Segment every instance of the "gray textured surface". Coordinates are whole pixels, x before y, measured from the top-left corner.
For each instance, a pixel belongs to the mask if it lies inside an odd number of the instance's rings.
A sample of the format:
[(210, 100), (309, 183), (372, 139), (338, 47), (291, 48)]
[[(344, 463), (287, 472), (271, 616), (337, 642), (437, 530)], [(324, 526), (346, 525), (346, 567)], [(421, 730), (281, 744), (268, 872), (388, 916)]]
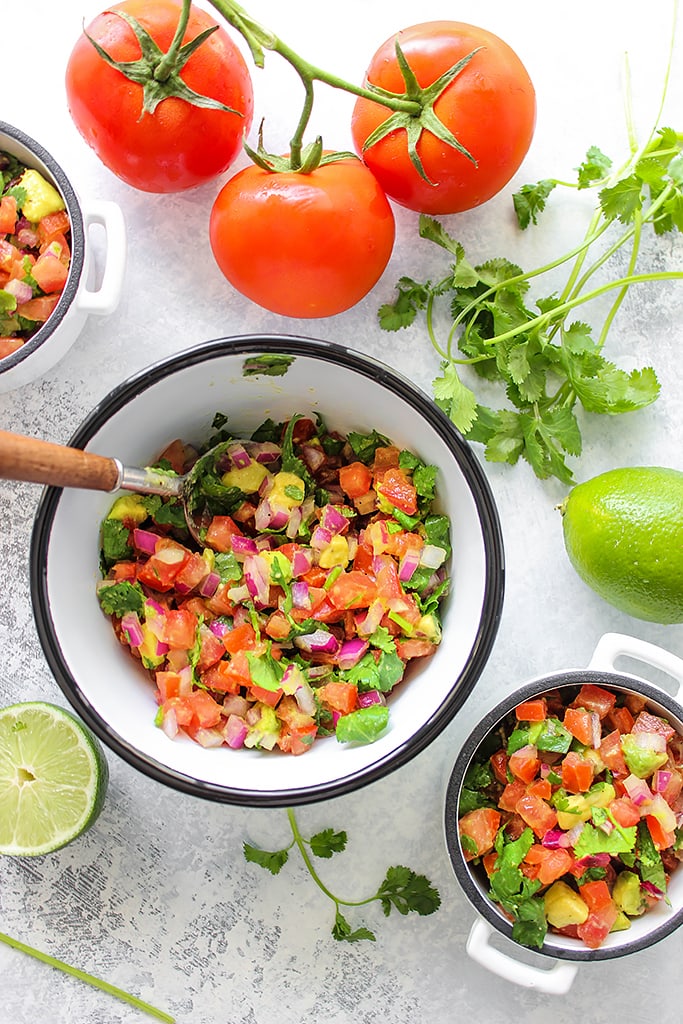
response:
[[(285, 813), (216, 806), (160, 788), (111, 755), (111, 788), (105, 809), (94, 830), (65, 850), (38, 860), (0, 860), (0, 930), (116, 983), (193, 1024), (296, 1024), (482, 1020), (494, 1024), (517, 1020), (610, 1021), (680, 1020), (677, 964), (683, 954), (683, 933), (631, 958), (581, 967), (569, 999), (555, 1000), (500, 981), (466, 958), (464, 943), (474, 915), (451, 873), (442, 838), (441, 813), (444, 782), (459, 745), (479, 716), (512, 686), (537, 673), (586, 664), (599, 636), (608, 629), (637, 635), (683, 655), (683, 628), (640, 623), (609, 608), (582, 585), (565, 559), (556, 505), (565, 489), (536, 480), (526, 468), (485, 467), (501, 512), (507, 552), (507, 601), (496, 647), (478, 686), (450, 728), (417, 760), (361, 793), (299, 811), (300, 826), (307, 834), (329, 825), (349, 831), (348, 850), (321, 865), (321, 873), (342, 895), (361, 897), (374, 890), (390, 864), (403, 863), (428, 874), (442, 893), (443, 909), (428, 919), (383, 918), (378, 907), (348, 914), (376, 930), (377, 942), (346, 946), (331, 939), (331, 907), (294, 856), (277, 878), (242, 860), (243, 840), (275, 849), (290, 840)], [(369, 298), (347, 314), (325, 321), (295, 322), (272, 316), (233, 294), (212, 262), (205, 227), (216, 185), (174, 198), (137, 194), (108, 173), (82, 143), (67, 115), (62, 84), (65, 59), (81, 25), (101, 4), (30, 0), (3, 12), (3, 69), (11, 88), (3, 90), (2, 116), (37, 137), (61, 162), (82, 197), (115, 199), (124, 210), (131, 245), (124, 297), (116, 314), (89, 324), (67, 357), (39, 383), (0, 398), (0, 426), (65, 442), (94, 404), (123, 377), (184, 346), (229, 333), (291, 331), (345, 342), (395, 365), (428, 390), (438, 364), (420, 329), (390, 337), (379, 332), (374, 313), (401, 273), (438, 272), (442, 259), (416, 237), (416, 216), (397, 210), (398, 244), (388, 272)], [(577, 0), (559, 23), (540, 0), (514, 4), (465, 0), (455, 10), (441, 0), (425, 0), (417, 14), (409, 3), (348, 0), (342, 16), (308, 0), (286, 5), (260, 0), (248, 5), (253, 15), (314, 61), (358, 81), (374, 48), (395, 30), (418, 20), (454, 16), (491, 28), (517, 48), (538, 88), (539, 111), (537, 135), (517, 184), (549, 175), (569, 176), (590, 144), (618, 156), (627, 144), (623, 124), (623, 54), (630, 52), (636, 125), (644, 131), (655, 117), (670, 25), (670, 3), (643, 6), (631, 0), (617, 6)], [(616, 421), (586, 423), (580, 478), (620, 464), (682, 465), (681, 284), (633, 289), (608, 341), (615, 361), (653, 362), (663, 383), (662, 397), (649, 411)], [(66, 703), (48, 671), (33, 624), (27, 573), (28, 545), (39, 490), (29, 485), (0, 485), (0, 702), (39, 697)], [(16, 952), (0, 946), (3, 1023), (132, 1024), (144, 1016)], [(558, 203), (533, 238), (515, 234), (507, 190), (484, 208), (448, 222), (477, 260), (502, 253), (528, 267), (549, 258), (579, 235), (586, 210), (579, 197)], [(285, 147), (299, 99), (298, 85), (271, 57), (264, 72), (255, 72), (258, 116), (265, 114), (270, 146)], [(332, 146), (348, 148), (349, 97), (321, 90), (314, 125)], [(643, 256), (643, 267), (681, 268), (683, 244), (667, 236)], [(683, 95), (683, 54), (680, 42), (670, 96)], [(680, 129), (680, 105), (671, 101), (664, 119)]]

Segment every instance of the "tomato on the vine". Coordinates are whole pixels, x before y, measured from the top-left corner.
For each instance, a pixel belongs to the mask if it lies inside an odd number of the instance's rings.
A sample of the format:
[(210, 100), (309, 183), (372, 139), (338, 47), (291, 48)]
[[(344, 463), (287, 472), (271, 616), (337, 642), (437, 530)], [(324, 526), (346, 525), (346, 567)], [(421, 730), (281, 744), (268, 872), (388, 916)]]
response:
[(255, 164), (238, 172), (224, 185), (214, 204), (210, 219), (210, 242), (216, 260), (223, 274), (239, 292), (263, 307), (281, 315), (304, 318), (327, 317), (346, 310), (361, 300), (379, 280), (391, 256), (395, 234), (395, 223), (390, 204), (370, 170), (358, 159), (349, 156), (322, 163), (311, 171), (269, 171)]
[[(172, 44), (181, 14), (181, 4), (175, 0), (125, 0), (98, 15), (75, 44), (66, 67), (66, 90), (70, 115), (82, 136), (112, 173), (139, 190), (158, 193), (182, 191), (207, 182), (228, 169), (240, 152), (242, 139), (252, 125), (254, 88), (242, 53), (223, 28), (218, 27), (188, 55), (181, 53), (173, 69), (177, 94), (165, 95), (163, 90), (171, 75), (155, 80), (154, 71)], [(143, 58), (149, 61), (149, 88), (158, 103), (153, 112), (142, 112), (148, 86), (130, 78), (112, 62), (133, 63)], [(182, 46), (217, 24), (205, 11), (191, 6)], [(193, 98), (207, 98), (214, 106), (197, 105)], [(142, 39), (138, 38), (130, 17), (142, 27)]]
[[(426, 117), (392, 115), (386, 107), (362, 97), (357, 99), (352, 116), (352, 132), (355, 148), (377, 178), (387, 195), (403, 206), (427, 214), (450, 214), (474, 208), (496, 195), (514, 175), (528, 151), (535, 127), (536, 105), (534, 86), (521, 60), (506, 42), (487, 30), (461, 22), (435, 21), (409, 27), (386, 41), (373, 56), (366, 74), (366, 83), (414, 99), (416, 85), (424, 92), (460, 61), (464, 64), (434, 100)], [(366, 148), (366, 141), (391, 116), (390, 131)], [(397, 40), (410, 70), (406, 81), (396, 50)], [(438, 136), (442, 125), (457, 142), (459, 149)], [(411, 160), (408, 145), (413, 142), (416, 159)], [(423, 177), (415, 163), (422, 165)]]

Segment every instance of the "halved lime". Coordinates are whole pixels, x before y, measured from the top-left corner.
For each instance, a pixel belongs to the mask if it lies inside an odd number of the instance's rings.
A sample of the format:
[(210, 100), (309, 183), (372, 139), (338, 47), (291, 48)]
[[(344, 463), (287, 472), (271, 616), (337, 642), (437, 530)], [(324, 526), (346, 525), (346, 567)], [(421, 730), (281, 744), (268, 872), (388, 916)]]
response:
[(98, 817), (103, 805), (109, 777), (108, 765), (100, 743), (85, 725), (67, 710), (47, 702), (31, 701), (12, 705), (0, 710), (0, 855), (39, 856), (61, 848), (86, 831)]

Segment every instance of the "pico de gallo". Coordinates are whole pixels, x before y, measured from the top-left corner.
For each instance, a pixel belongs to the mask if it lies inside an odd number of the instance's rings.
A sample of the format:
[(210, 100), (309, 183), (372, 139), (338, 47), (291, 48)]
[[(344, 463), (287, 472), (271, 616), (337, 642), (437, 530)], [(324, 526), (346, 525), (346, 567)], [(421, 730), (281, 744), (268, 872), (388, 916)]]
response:
[(21, 348), (49, 317), (57, 305), (68, 276), (71, 258), (70, 243), (70, 221), (62, 197), (50, 182), (36, 169), (27, 167), (11, 154), (0, 151), (0, 360)]
[[(409, 665), (432, 656), (441, 639), (440, 604), (449, 587), (450, 523), (446, 516), (433, 511), (437, 470), (376, 432), (342, 434), (327, 428), (322, 418), (296, 415), (284, 423), (265, 422), (248, 440), (233, 438), (220, 414), (203, 452), (219, 442), (195, 483), (191, 504), (200, 544), (190, 535), (180, 501), (135, 493), (117, 498), (102, 524), (99, 601), (119, 640), (150, 676), (157, 705), (156, 722), (170, 738), (185, 734), (204, 747), (255, 748), (301, 755), (320, 737), (335, 735), (340, 742), (372, 742), (388, 727), (387, 697), (403, 679)], [(185, 474), (202, 452), (177, 439), (163, 451), (154, 467), (168, 473)]]
[(487, 756), (476, 758), (466, 773), (458, 808), (460, 844), (465, 858), (485, 874), (490, 895), (512, 922), (512, 937), (525, 946), (540, 949), (548, 932), (580, 939), (588, 948), (598, 949), (610, 933), (629, 928), (632, 920), (667, 898), (667, 881), (683, 859), (683, 738), (667, 720), (649, 710), (643, 697), (585, 682), (579, 687), (562, 687), (520, 704), (497, 731)]

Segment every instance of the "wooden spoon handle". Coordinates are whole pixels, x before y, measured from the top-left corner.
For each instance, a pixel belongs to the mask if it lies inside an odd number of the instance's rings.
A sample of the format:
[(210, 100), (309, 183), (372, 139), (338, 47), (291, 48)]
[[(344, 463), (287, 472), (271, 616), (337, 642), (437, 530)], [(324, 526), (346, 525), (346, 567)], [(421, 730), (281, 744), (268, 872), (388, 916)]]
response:
[(116, 487), (119, 477), (119, 467), (116, 460), (77, 449), (0, 430), (0, 478), (65, 487), (110, 491)]

